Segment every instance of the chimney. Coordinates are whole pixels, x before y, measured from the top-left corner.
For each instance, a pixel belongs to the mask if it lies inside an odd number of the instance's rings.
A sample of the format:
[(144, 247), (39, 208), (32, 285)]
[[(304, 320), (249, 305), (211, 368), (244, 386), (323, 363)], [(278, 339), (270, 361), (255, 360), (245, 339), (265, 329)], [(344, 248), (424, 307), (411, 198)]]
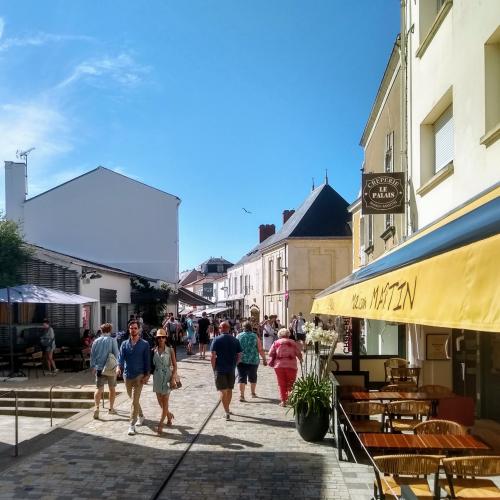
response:
[(275, 225), (273, 224), (261, 224), (259, 227), (259, 243), (261, 243), (274, 234), (275, 234)]
[(27, 169), (25, 163), (18, 163), (10, 161), (5, 161), (5, 214), (7, 219), (17, 222), (22, 222), (24, 219), (24, 203), (26, 199), (27, 187)]
[(295, 212), (295, 210), (284, 210), (283, 213), (283, 224), (285, 224), (288, 220)]

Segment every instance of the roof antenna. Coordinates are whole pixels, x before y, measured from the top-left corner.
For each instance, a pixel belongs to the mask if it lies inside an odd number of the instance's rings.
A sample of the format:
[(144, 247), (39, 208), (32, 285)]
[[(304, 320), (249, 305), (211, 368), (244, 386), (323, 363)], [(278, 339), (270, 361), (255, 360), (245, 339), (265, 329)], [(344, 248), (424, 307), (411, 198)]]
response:
[(315, 188), (314, 177), (312, 179), (312, 190), (313, 192)]
[(325, 184), (327, 185), (329, 184), (328, 175), (328, 169), (324, 169), (326, 170), (325, 179)]
[(28, 194), (27, 189), (28, 184), (27, 179), (28, 156), (34, 149), (35, 151), (35, 147), (32, 147), (28, 149), (23, 151), (21, 150), (17, 150), (16, 153), (16, 157), (20, 159), (24, 159), (25, 164), (26, 168), (25, 183), (26, 189), (25, 196), (29, 195)]

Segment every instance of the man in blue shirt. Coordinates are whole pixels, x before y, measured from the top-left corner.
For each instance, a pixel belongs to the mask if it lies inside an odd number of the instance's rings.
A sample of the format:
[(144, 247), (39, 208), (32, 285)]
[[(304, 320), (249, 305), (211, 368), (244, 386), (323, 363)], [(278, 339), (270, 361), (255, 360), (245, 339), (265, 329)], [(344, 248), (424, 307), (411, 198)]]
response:
[(230, 334), (230, 326), (228, 322), (223, 322), (220, 326), (221, 335), (217, 336), (213, 341), (211, 349), (211, 362), (215, 377), (215, 384), (218, 391), (220, 391), (220, 398), (225, 411), (225, 416), (226, 420), (230, 420), (230, 410), (229, 408), (235, 383), (235, 369), (241, 358), (242, 349), (239, 341)]
[(130, 426), (128, 432), (129, 435), (134, 435), (136, 431), (135, 427), (142, 425), (144, 421), (144, 417), (140, 403), (140, 397), (143, 385), (148, 383), (150, 372), (150, 348), (148, 343), (139, 336), (140, 324), (135, 320), (129, 322), (129, 339), (123, 342), (120, 348), (120, 354), (118, 362), (117, 371), (118, 376), (123, 373), (128, 396), (132, 399), (130, 418)]
[(104, 368), (108, 359), (109, 354), (113, 354), (117, 360), (119, 356), (119, 352), (117, 342), (115, 338), (109, 337), (113, 327), (110, 323), (106, 323), (100, 326), (102, 335), (93, 342), (91, 347), (90, 366), (96, 375), (96, 391), (94, 397), (95, 404), (94, 415), (95, 420), (99, 418), (99, 405), (104, 389), (105, 382), (108, 382), (109, 392), (109, 414), (117, 414), (114, 408), (114, 404), (116, 393), (116, 375), (112, 376), (101, 374)]

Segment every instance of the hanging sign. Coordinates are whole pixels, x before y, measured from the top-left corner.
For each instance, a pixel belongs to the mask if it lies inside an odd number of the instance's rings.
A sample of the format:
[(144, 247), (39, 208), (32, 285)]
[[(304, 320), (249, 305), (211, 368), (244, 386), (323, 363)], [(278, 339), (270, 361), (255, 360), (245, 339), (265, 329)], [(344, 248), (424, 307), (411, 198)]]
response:
[(403, 172), (395, 172), (393, 173), (371, 173), (362, 175), (362, 214), (380, 214), (401, 213), (405, 213), (405, 176)]

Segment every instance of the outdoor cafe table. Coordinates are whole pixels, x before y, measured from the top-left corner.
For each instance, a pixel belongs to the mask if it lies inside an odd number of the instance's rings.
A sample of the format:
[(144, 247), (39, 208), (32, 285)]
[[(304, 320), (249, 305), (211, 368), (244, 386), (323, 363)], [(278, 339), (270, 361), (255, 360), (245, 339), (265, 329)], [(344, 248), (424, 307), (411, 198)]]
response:
[(471, 435), (456, 435), (434, 434), (421, 435), (403, 434), (365, 433), (360, 435), (360, 439), (364, 446), (369, 449), (386, 450), (395, 450), (401, 452), (454, 452), (470, 452), (479, 451), (484, 452), (491, 449), (489, 446)]
[(456, 397), (456, 395), (452, 393), (436, 393), (414, 392), (403, 392), (381, 391), (372, 391), (368, 392), (352, 392), (349, 399), (355, 401), (385, 401), (410, 400), (423, 401), (427, 400), (436, 401), (443, 399), (448, 399)]

